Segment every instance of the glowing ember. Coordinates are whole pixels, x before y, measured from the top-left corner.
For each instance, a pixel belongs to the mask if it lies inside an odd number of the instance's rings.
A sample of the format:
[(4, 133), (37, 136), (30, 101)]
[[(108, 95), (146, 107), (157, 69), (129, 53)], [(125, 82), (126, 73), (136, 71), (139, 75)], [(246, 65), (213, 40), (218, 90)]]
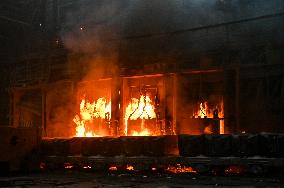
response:
[(66, 166), (63, 168), (68, 169), (72, 169), (74, 167), (71, 165), (67, 165), (69, 166)]
[(83, 166), (83, 169), (91, 169), (92, 167), (88, 165), (89, 166)]
[(157, 117), (156, 116), (154, 105), (152, 105), (152, 102), (149, 96), (147, 95), (141, 95), (139, 99), (133, 98), (131, 100), (130, 104), (126, 107), (125, 114), (125, 127), (124, 131), (125, 135), (128, 135), (128, 120), (134, 120), (141, 119), (142, 121), (141, 126), (141, 130), (140, 132), (134, 131), (132, 131), (131, 135), (134, 136), (147, 136), (152, 135), (149, 131), (148, 129), (144, 128), (144, 121), (149, 119), (153, 119)]
[(103, 119), (110, 118), (111, 112), (111, 102), (107, 103), (105, 98), (102, 97), (92, 103), (83, 98), (80, 104), (80, 115), (76, 115), (73, 120), (73, 121), (76, 125), (76, 136), (79, 137), (94, 137), (103, 136), (96, 133), (95, 132), (92, 128), (94, 119)]
[(134, 167), (130, 165), (127, 165), (126, 169), (129, 171), (134, 171)]
[(225, 174), (240, 174), (244, 172), (244, 167), (240, 166), (229, 166), (229, 167), (225, 169)]
[(206, 134), (213, 134), (212, 128), (210, 126), (206, 126), (208, 127), (205, 127), (204, 132)]
[[(218, 115), (219, 118), (224, 118), (224, 108), (223, 99), (220, 104), (221, 109), (219, 110)], [(220, 121), (220, 125), (219, 130), (220, 128), (220, 134), (225, 134), (225, 128), (224, 119), (221, 119)]]
[(222, 134), (225, 134), (225, 131), (224, 120), (220, 120), (220, 132), (218, 133)]
[(113, 171), (117, 171), (118, 170), (116, 166), (112, 166), (108, 168), (110, 169), (108, 170)]
[(43, 162), (41, 162), (39, 166), (41, 170), (42, 169), (45, 169), (46, 168), (46, 164)]
[(69, 163), (64, 163), (64, 168), (67, 169), (71, 169), (75, 167)]
[(196, 173), (198, 172), (191, 167), (189, 166), (182, 166), (179, 164), (177, 164), (173, 166), (171, 165), (169, 165), (167, 169), (166, 170), (166, 171), (174, 173)]

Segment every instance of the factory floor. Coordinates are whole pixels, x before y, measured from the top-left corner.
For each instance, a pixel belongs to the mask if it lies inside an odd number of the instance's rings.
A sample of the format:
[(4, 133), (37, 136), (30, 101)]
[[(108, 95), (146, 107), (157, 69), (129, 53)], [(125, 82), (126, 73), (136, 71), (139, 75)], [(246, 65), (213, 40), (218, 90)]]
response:
[(196, 188), (203, 187), (201, 188), (220, 187), (232, 187), (236, 188), (243, 187), (257, 187), (261, 188), (272, 187), (284, 187), (284, 179), (269, 177), (271, 178), (239, 177), (198, 176), (190, 174), (135, 174), (113, 173), (99, 173), (73, 172), (69, 172), (55, 172), (49, 173), (47, 172), (43, 173), (19, 175), (12, 175), (4, 177), (5, 176), (0, 177), (0, 187), (12, 187), (16, 188), (29, 187), (50, 187), (71, 188), (75, 187), (92, 188), (97, 188), (102, 187), (106, 188), (110, 187), (112, 188), (123, 187), (140, 188), (144, 187), (149, 188), (155, 187), (164, 188), (173, 188), (192, 187)]

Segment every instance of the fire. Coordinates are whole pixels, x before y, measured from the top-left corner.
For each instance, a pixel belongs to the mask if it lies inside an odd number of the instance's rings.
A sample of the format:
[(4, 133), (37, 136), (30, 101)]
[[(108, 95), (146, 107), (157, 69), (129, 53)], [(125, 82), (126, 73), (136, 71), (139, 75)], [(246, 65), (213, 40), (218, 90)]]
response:
[(109, 166), (109, 171), (117, 171), (119, 169), (115, 166), (111, 166), (110, 168)]
[(46, 168), (46, 164), (43, 162), (41, 162), (39, 166), (41, 170), (42, 169), (45, 169)]
[(126, 169), (129, 171), (134, 171), (134, 167), (131, 165), (127, 165)]
[(244, 172), (245, 171), (244, 167), (240, 166), (230, 166), (225, 169), (225, 174), (240, 174)]
[(198, 172), (191, 167), (189, 166), (183, 166), (180, 164), (175, 164), (177, 165), (172, 166), (174, 165), (169, 165), (166, 170), (167, 171), (173, 173), (195, 173), (195, 174)]
[(106, 99), (103, 96), (96, 101), (92, 102), (92, 103), (87, 100), (84, 97), (81, 101), (80, 106), (80, 114), (75, 116), (73, 120), (73, 121), (76, 125), (76, 136), (79, 137), (97, 137), (102, 135), (100, 135), (95, 133), (95, 132), (91, 127), (92, 124), (94, 119), (110, 119), (111, 111), (111, 102), (107, 103)]
[(83, 169), (91, 169), (92, 167), (88, 165), (89, 166), (83, 166)]
[(124, 131), (125, 135), (128, 135), (128, 120), (134, 120), (141, 119), (142, 121), (141, 126), (141, 130), (140, 132), (134, 131), (132, 131), (131, 135), (134, 136), (147, 136), (152, 135), (148, 129), (144, 128), (144, 121), (148, 119), (152, 119), (156, 118), (156, 115), (154, 105), (152, 105), (152, 101), (148, 95), (141, 95), (139, 99), (135, 98), (132, 98), (130, 103), (129, 104), (126, 108), (125, 113), (125, 127)]
[(131, 137), (132, 136), (151, 136), (152, 135), (150, 131), (148, 129), (144, 128), (145, 129), (139, 132), (135, 131), (132, 131)]
[[(220, 132), (218, 133), (223, 134), (225, 133), (224, 122), (224, 115), (223, 100), (221, 100), (220, 104), (215, 107), (210, 109), (208, 105), (208, 102), (205, 101), (205, 102), (199, 104), (199, 109), (195, 112), (193, 113), (193, 117), (196, 118), (216, 118), (217, 115), (217, 118), (221, 118), (220, 120), (220, 124), (219, 128)], [(206, 127), (204, 131), (207, 134), (212, 134), (212, 129), (211, 131), (210, 127)], [(215, 110), (218, 114), (214, 115), (215, 111), (214, 113)]]
[(208, 105), (208, 102), (203, 102), (205, 103), (200, 103), (199, 108), (196, 113), (195, 111), (193, 114), (193, 116), (196, 118), (214, 118), (214, 111), (217, 110), (218, 112), (218, 118), (223, 118), (224, 116), (223, 106), (223, 102), (222, 102), (217, 106), (215, 108), (211, 108), (211, 110)]
[(67, 169), (73, 169), (74, 167), (72, 164), (68, 163), (64, 163), (64, 168)]
[(66, 166), (63, 168), (68, 169), (72, 169), (74, 167), (71, 165), (67, 165), (69, 166)]
[(210, 126), (206, 126), (208, 127), (205, 127), (204, 132), (206, 134), (213, 134), (213, 132)]
[(203, 118), (207, 117), (208, 114), (209, 116), (209, 112), (207, 102), (203, 103), (200, 103), (199, 108), (200, 106), (200, 108), (197, 114), (198, 117)]

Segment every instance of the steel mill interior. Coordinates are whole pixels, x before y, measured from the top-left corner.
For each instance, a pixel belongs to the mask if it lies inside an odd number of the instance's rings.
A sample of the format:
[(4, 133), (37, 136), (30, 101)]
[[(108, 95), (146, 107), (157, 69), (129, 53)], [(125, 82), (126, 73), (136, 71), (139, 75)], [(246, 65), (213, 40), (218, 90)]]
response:
[[(104, 186), (125, 187), (162, 187), (215, 186), (226, 187), (235, 186), (284, 187), (284, 9), (284, 1), (280, 0), (157, 0), (153, 1), (133, 0), (2, 0), (0, 4), (0, 64), (1, 68), (0, 109), (0, 187), (22, 187), (55, 187), (60, 186), (99, 187)], [(29, 175), (31, 179), (20, 180)], [(237, 176), (240, 181), (234, 182)]]

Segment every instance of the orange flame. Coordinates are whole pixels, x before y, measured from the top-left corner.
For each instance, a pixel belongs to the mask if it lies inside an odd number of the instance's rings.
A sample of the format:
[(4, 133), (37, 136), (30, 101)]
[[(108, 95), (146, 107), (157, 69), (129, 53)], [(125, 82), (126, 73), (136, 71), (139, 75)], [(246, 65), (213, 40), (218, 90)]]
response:
[(200, 104), (200, 109), (198, 115), (199, 116), (202, 118), (206, 117), (209, 112), (208, 109), (207, 102), (203, 103), (205, 104), (201, 103)]
[(66, 166), (63, 168), (68, 169), (72, 169), (74, 167), (71, 165), (67, 165), (69, 166)]
[(124, 134), (127, 135), (128, 135), (128, 120), (133, 120), (142, 119), (141, 127), (141, 131), (140, 132), (134, 131), (132, 131), (131, 135), (134, 136), (148, 136), (152, 135), (148, 129), (144, 128), (144, 120), (157, 118), (156, 117), (156, 115), (154, 105), (152, 105), (152, 101), (148, 95), (141, 95), (139, 99), (133, 98), (132, 98), (130, 103), (129, 104), (126, 108), (125, 112), (125, 116), (124, 121), (125, 119), (125, 125)]
[(88, 165), (89, 166), (83, 166), (83, 169), (91, 169), (92, 167)]
[(39, 166), (41, 170), (42, 169), (45, 169), (46, 168), (46, 164), (43, 162), (41, 162)]
[(134, 167), (131, 165), (127, 165), (126, 169), (129, 171), (134, 171)]
[[(217, 109), (218, 111), (218, 118), (224, 118), (224, 113), (223, 100), (221, 100), (221, 102), (214, 108), (216, 109), (210, 109), (208, 105), (208, 102), (200, 103), (199, 108), (196, 112), (193, 113), (193, 117), (198, 118), (214, 118), (214, 110)], [(221, 134), (225, 134), (224, 119), (220, 119), (220, 124), (219, 128), (220, 132), (219, 133)], [(204, 133), (209, 134), (213, 133), (212, 132), (212, 130), (208, 127), (206, 127), (204, 131)]]
[(69, 163), (64, 163), (64, 168), (67, 169), (71, 169), (75, 167), (71, 164)]
[(148, 129), (144, 128), (145, 129), (139, 132), (135, 131), (132, 131), (131, 137), (132, 136), (151, 136), (152, 135), (150, 131)]
[(225, 169), (225, 174), (240, 174), (244, 172), (245, 171), (244, 167), (240, 166), (230, 166)]
[(211, 116), (213, 117), (213, 111), (210, 111), (208, 107), (208, 103), (206, 102), (202, 103), (200, 103), (198, 111), (193, 114), (194, 117), (197, 118), (203, 118)]
[(193, 113), (193, 117), (198, 118), (214, 118), (214, 110), (217, 109), (218, 111), (218, 118), (223, 118), (224, 116), (223, 105), (223, 101), (221, 101), (219, 105), (217, 105), (214, 109), (210, 109), (208, 105), (208, 102), (200, 103), (199, 108), (196, 112)]
[(109, 114), (109, 118), (110, 118), (111, 112), (111, 102), (107, 103), (105, 98), (102, 97), (98, 99), (98, 100), (91, 103), (84, 98), (81, 100), (80, 107), (80, 115), (75, 115), (73, 121), (76, 125), (76, 136), (79, 137), (97, 137), (102, 135), (97, 134), (91, 129), (89, 125), (92, 124), (94, 119), (106, 119), (106, 115)]
[(195, 173), (195, 174), (198, 172), (191, 167), (189, 166), (182, 166), (181, 164), (177, 164), (175, 165), (169, 165), (167, 169), (166, 170), (166, 171), (174, 173)]
[(119, 169), (115, 166), (112, 166), (108, 168), (110, 169), (108, 170), (113, 171), (117, 171)]

